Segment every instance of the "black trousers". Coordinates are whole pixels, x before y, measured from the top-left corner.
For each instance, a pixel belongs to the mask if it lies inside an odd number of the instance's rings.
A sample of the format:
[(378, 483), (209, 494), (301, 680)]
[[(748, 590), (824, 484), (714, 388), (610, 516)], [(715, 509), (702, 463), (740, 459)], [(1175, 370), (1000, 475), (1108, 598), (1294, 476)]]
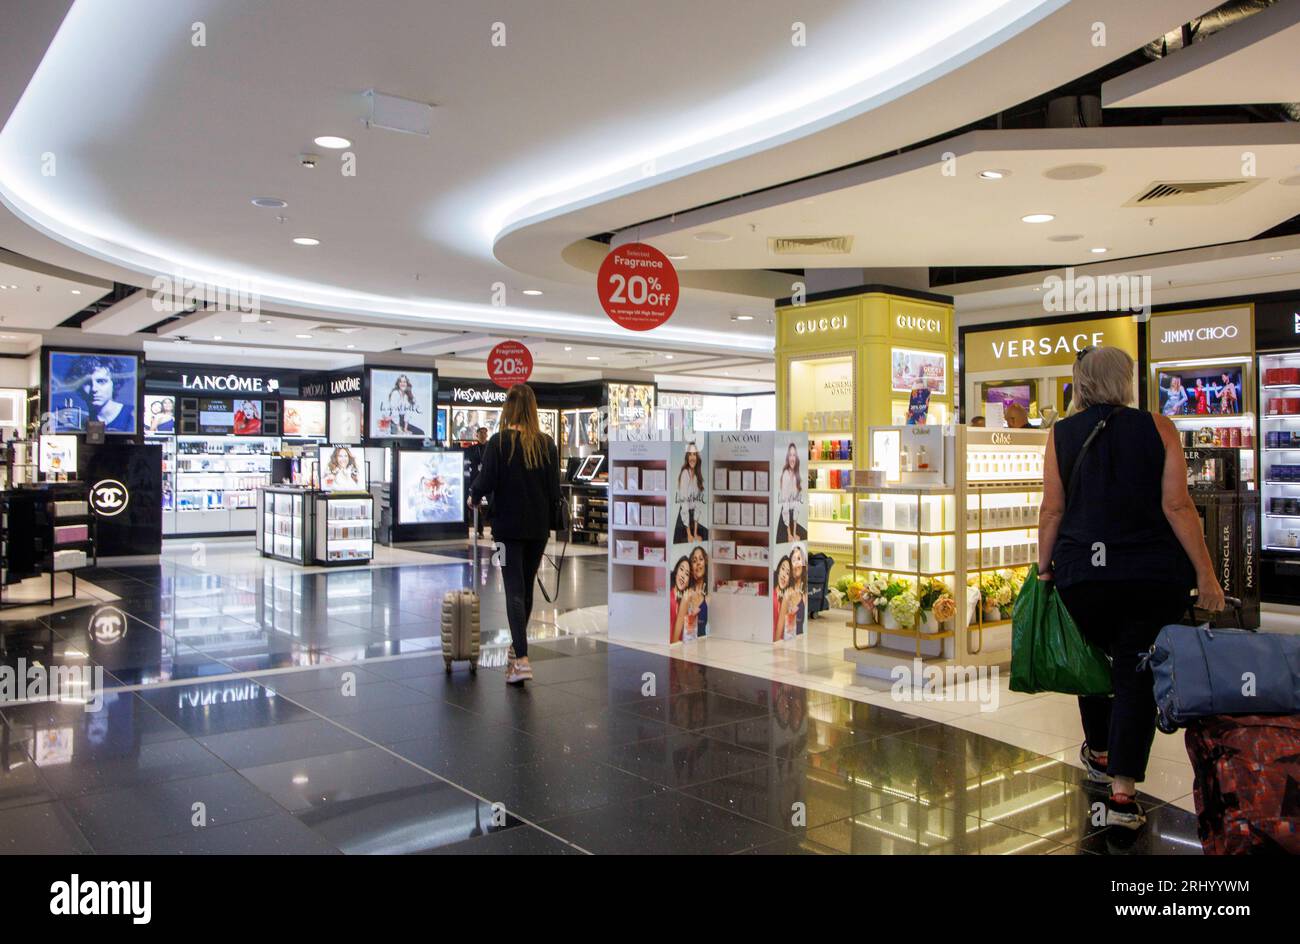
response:
[(1107, 651), (1112, 659), (1113, 696), (1085, 696), (1078, 699), (1087, 745), (1096, 753), (1108, 752), (1108, 773), (1143, 781), (1155, 732), (1156, 712), (1151, 671), (1138, 671), (1138, 659), (1149, 650), (1162, 626), (1181, 621), (1190, 603), (1190, 589), (1182, 585), (1136, 581), (1088, 581), (1059, 589), (1062, 601), (1084, 636)]
[(502, 575), (505, 594), (507, 615), (515, 656), (520, 659), (528, 655), (527, 627), (531, 617), (536, 579), (547, 541), (543, 540), (504, 541), (504, 558), (502, 562)]

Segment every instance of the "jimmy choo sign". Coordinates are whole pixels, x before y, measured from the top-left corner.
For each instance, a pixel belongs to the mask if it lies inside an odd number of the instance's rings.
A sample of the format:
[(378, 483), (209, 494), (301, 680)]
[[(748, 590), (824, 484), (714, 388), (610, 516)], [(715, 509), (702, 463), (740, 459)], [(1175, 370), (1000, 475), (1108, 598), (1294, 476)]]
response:
[(1157, 315), (1149, 322), (1149, 347), (1151, 361), (1248, 354), (1252, 353), (1254, 341), (1250, 307), (1242, 307)]

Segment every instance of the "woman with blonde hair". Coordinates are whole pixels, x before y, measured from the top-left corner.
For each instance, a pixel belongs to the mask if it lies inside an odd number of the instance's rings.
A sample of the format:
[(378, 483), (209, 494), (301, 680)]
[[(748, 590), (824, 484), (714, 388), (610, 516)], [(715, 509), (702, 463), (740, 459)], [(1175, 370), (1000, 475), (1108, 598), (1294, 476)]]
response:
[(1156, 715), (1151, 670), (1138, 667), (1162, 626), (1180, 621), (1188, 609), (1193, 587), (1197, 589), (1197, 605), (1210, 611), (1222, 610), (1225, 600), (1207, 549), (1202, 524), (1187, 488), (1185, 459), (1179, 434), (1170, 418), (1132, 408), (1134, 368), (1132, 357), (1117, 347), (1087, 348), (1080, 352), (1074, 366), (1072, 415), (1055, 423), (1046, 443), (1043, 502), (1040, 509), (1038, 579), (1055, 583), (1064, 605), (1084, 635), (1111, 655), (1113, 695), (1078, 698), (1084, 737), (1079, 756), (1089, 779), (1112, 785), (1105, 824), (1138, 830), (1146, 819), (1135, 798), (1137, 782), (1143, 781), (1155, 730)]
[(483, 447), (482, 465), (468, 493), (472, 505), (486, 495), (493, 495), (493, 538), (503, 546), (502, 575), (512, 647), (507, 670), (507, 684), (521, 684), (533, 677), (528, 657), (527, 628), (531, 616), (535, 580), (553, 524), (552, 515), (560, 499), (558, 450), (552, 438), (540, 431), (535, 395), (526, 383), (511, 386), (500, 416), (500, 429)]

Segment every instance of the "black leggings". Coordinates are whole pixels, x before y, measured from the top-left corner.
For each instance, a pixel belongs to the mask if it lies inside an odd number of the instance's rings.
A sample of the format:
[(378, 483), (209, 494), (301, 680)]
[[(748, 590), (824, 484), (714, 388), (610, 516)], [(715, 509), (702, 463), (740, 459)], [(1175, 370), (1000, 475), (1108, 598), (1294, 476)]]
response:
[(1063, 603), (1084, 636), (1107, 651), (1112, 657), (1113, 696), (1085, 696), (1078, 699), (1086, 743), (1096, 753), (1108, 752), (1108, 773), (1143, 781), (1154, 735), (1156, 714), (1151, 670), (1138, 671), (1138, 659), (1149, 650), (1162, 626), (1178, 622), (1186, 615), (1190, 601), (1190, 589), (1181, 585), (1138, 581), (1090, 581), (1059, 589)]
[(542, 540), (503, 541), (504, 549), (502, 572), (507, 614), (515, 656), (520, 659), (528, 655), (527, 637), (527, 627), (530, 620), (533, 606), (533, 596), (536, 578), (547, 542)]

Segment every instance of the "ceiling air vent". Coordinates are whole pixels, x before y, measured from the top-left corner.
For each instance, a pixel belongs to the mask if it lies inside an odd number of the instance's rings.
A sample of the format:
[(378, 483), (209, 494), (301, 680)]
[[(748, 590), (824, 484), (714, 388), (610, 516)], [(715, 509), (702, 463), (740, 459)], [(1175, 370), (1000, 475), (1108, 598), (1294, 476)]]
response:
[(854, 236), (827, 236), (825, 237), (769, 237), (768, 241), (769, 251), (775, 255), (824, 255), (847, 254), (852, 250)]
[(1155, 181), (1146, 189), (1122, 205), (1129, 207), (1205, 206), (1223, 203), (1235, 198), (1259, 183), (1259, 179), (1248, 180), (1238, 179), (1199, 181)]

